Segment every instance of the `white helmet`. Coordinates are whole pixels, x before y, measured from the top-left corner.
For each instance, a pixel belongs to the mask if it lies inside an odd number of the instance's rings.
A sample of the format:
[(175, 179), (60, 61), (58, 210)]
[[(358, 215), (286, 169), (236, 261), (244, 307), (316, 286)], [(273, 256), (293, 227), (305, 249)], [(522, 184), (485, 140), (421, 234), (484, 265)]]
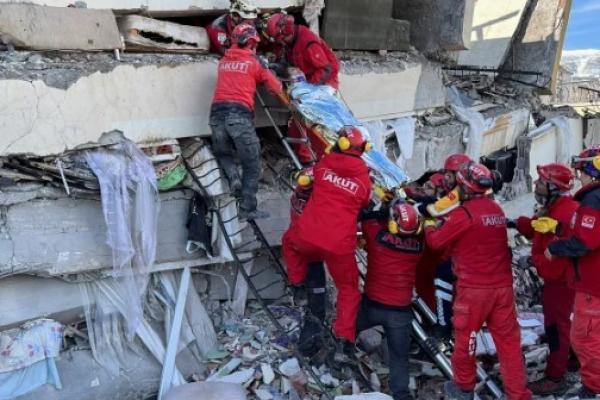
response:
[(258, 16), (259, 10), (252, 0), (234, 0), (231, 4), (230, 9), (230, 13), (236, 13), (244, 19), (256, 19)]

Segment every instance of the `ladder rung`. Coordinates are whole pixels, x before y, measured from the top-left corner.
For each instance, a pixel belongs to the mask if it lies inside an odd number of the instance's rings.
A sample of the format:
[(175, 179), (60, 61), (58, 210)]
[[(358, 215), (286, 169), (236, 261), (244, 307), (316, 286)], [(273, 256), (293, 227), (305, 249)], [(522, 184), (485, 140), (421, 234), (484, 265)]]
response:
[(277, 284), (282, 283), (282, 281), (278, 280), (276, 281), (274, 281), (259, 289), (257, 289), (257, 293), (258, 291), (259, 293)]
[(251, 275), (249, 275), (249, 279), (250, 277), (251, 279), (269, 270), (269, 268), (264, 268), (259, 271)]
[(236, 247), (236, 251), (238, 251), (249, 246), (250, 245), (257, 242), (256, 240), (252, 240), (241, 244), (240, 246)]
[(294, 144), (306, 144), (308, 143), (308, 139), (304, 138), (294, 138), (286, 137), (285, 140), (286, 142)]

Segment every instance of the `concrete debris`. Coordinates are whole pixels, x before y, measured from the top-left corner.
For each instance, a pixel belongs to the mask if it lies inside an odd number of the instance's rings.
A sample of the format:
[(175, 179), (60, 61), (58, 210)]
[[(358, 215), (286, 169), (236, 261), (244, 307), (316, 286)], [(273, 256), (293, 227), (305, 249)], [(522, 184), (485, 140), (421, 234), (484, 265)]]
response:
[(206, 30), (201, 27), (183, 25), (166, 21), (157, 20), (136, 15), (131, 15), (118, 18), (118, 27), (125, 40), (127, 50), (157, 51), (178, 52), (208, 52), (210, 44)]
[(240, 385), (231, 383), (217, 382), (197, 382), (183, 385), (171, 389), (166, 395), (165, 400), (196, 400), (200, 399), (205, 400), (246, 400), (247, 398), (245, 391)]
[(374, 392), (372, 393), (365, 393), (354, 395), (349, 395), (337, 396), (336, 395), (335, 400), (393, 400), (391, 396), (382, 393)]
[(0, 33), (3, 44), (21, 49), (44, 50), (103, 50), (122, 49), (121, 39), (113, 13), (109, 10), (91, 10), (75, 8), (48, 7), (27, 4), (0, 4)]

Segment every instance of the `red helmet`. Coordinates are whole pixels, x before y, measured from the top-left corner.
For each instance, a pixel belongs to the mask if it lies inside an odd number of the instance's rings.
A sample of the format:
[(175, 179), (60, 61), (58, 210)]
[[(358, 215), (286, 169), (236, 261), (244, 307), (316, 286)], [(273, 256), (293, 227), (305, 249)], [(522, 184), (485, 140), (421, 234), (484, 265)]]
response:
[(449, 156), (446, 160), (444, 164), (444, 170), (455, 172), (458, 172), (463, 169), (467, 167), (468, 163), (472, 161), (467, 155), (463, 154), (454, 154)]
[(390, 216), (388, 224), (388, 229), (392, 234), (407, 235), (414, 234), (419, 230), (421, 225), (420, 216), (416, 208), (400, 199), (397, 199), (390, 207)]
[(446, 181), (444, 176), (443, 174), (438, 172), (439, 173), (434, 173), (429, 179), (430, 182), (437, 188), (441, 188), (445, 189), (447, 185), (446, 186)]
[(465, 190), (470, 193), (477, 194), (483, 194), (493, 187), (493, 176), (488, 168), (481, 164), (476, 163), (472, 163), (464, 169), (458, 172), (456, 177), (457, 179), (457, 183)]
[(341, 151), (345, 153), (354, 155), (361, 156), (363, 152), (369, 151), (371, 149), (371, 145), (364, 137), (360, 130), (356, 127), (348, 126), (341, 129), (338, 133), (337, 148)]
[(280, 41), (284, 38), (293, 34), (295, 21), (293, 16), (283, 13), (275, 13), (268, 19), (266, 33), (273, 41)]
[(549, 164), (536, 166), (540, 181), (555, 185), (559, 191), (564, 192), (568, 191), (572, 189), (574, 176), (571, 170), (567, 166), (556, 163)]
[(594, 178), (600, 178), (600, 146), (596, 146), (583, 150), (577, 157), (573, 157), (572, 162), (572, 167), (577, 170), (581, 170), (588, 175)]
[(246, 23), (242, 23), (234, 27), (231, 36), (232, 44), (241, 47), (246, 47), (252, 40), (256, 44), (261, 40), (256, 29), (254, 26)]

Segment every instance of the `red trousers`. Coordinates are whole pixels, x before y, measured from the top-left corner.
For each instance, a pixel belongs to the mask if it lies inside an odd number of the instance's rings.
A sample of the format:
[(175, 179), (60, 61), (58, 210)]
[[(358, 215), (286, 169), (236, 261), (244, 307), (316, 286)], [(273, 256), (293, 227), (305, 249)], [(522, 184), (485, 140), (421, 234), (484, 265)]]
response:
[(310, 142), (306, 143), (298, 143), (292, 145), (294, 151), (302, 164), (307, 164), (318, 161), (324, 154), (326, 144), (316, 138), (316, 134), (312, 132), (307, 128), (303, 127), (302, 129), (305, 129), (306, 135), (301, 132), (297, 122), (292, 119), (288, 120), (288, 130), (287, 137), (298, 139), (303, 139), (307, 138)]
[(355, 342), (356, 330), (356, 320), (360, 303), (359, 274), (354, 252), (345, 255), (333, 254), (301, 239), (292, 228), (285, 233), (282, 239), (282, 247), (284, 259), (287, 267), (288, 279), (292, 285), (300, 284), (304, 282), (307, 276), (309, 263), (324, 261), (337, 289), (336, 308), (336, 319), (333, 324), (333, 330), (336, 337), (345, 339), (351, 342)]
[(481, 329), (482, 325), (486, 323), (494, 341), (500, 363), (500, 370), (504, 384), (507, 400), (528, 400), (532, 398), (532, 394), (527, 388), (527, 379), (523, 357), (521, 351), (520, 328), (517, 321), (512, 287), (502, 288), (470, 288), (458, 286), (455, 299), (453, 321), (455, 336), (455, 345), (451, 360), (455, 384), (465, 391), (473, 391), (476, 383), (476, 333)]
[(544, 286), (542, 293), (542, 302), (543, 306), (545, 330), (549, 345), (550, 352), (545, 373), (549, 378), (559, 379), (563, 377), (567, 370), (570, 346), (571, 315), (573, 308), (575, 292), (567, 286), (567, 283), (556, 283), (547, 281)]
[(575, 296), (574, 312), (574, 316), (571, 329), (571, 344), (581, 364), (580, 371), (582, 383), (591, 390), (596, 393), (600, 393), (600, 297), (596, 297), (582, 292), (577, 292)]

